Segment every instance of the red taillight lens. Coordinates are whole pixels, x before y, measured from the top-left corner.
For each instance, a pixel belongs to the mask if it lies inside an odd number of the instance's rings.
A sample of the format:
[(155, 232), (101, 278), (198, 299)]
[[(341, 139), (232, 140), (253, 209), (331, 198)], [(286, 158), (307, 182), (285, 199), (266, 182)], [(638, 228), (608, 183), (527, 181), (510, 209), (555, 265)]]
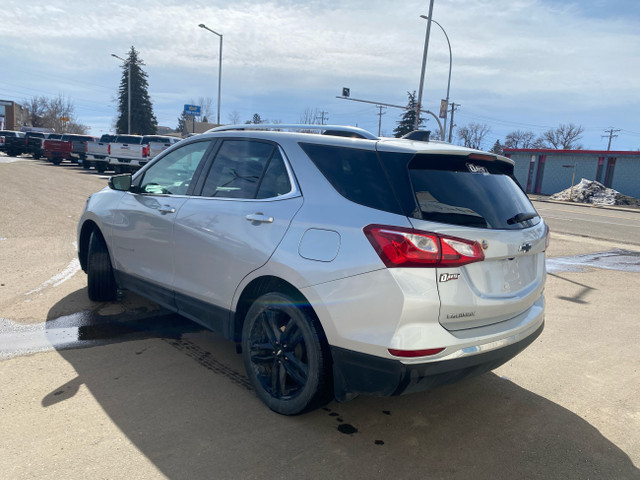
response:
[(366, 236), (382, 260), (388, 268), (401, 267), (456, 267), (484, 260), (484, 254), (479, 242), (423, 231), (399, 227), (391, 227), (380, 225), (369, 225), (363, 229)]
[(143, 157), (145, 157), (149, 156), (150, 149), (149, 145), (145, 145), (143, 148), (143, 152), (142, 153)]
[(111, 148), (109, 143), (108, 148), (108, 154), (109, 156), (111, 152)]
[(387, 349), (392, 355), (400, 357), (411, 358), (417, 357), (430, 356), (435, 355), (443, 351), (446, 348), (432, 348), (434, 349), (413, 350), (409, 350)]

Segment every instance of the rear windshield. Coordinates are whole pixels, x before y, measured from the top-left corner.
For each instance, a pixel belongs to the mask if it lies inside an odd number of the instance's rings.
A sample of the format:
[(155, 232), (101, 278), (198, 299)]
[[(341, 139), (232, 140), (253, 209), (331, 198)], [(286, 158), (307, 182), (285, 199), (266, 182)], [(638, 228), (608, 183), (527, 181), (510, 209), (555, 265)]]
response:
[(114, 142), (116, 138), (116, 136), (115, 135), (105, 134), (101, 136), (100, 141), (101, 142)]
[(45, 137), (44, 133), (38, 132), (27, 132), (26, 135), (28, 137), (34, 137), (41, 138), (45, 138)]
[(503, 162), (469, 157), (418, 154), (408, 164), (409, 177), (422, 220), (479, 228), (496, 229), (520, 229), (529, 227), (539, 223), (540, 219), (531, 203), (513, 178), (513, 165)]
[(118, 143), (133, 144), (141, 144), (142, 138), (143, 137), (138, 136), (118, 135), (116, 139), (117, 144)]
[(62, 138), (62, 135), (60, 134), (49, 134), (50, 135), (46, 138), (53, 140), (60, 139)]

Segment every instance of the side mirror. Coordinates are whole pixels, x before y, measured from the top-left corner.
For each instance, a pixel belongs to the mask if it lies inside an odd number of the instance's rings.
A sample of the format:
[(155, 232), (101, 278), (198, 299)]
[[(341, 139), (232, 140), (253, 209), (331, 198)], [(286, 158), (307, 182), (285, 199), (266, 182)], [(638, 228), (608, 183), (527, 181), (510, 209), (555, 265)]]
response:
[(132, 175), (129, 173), (126, 174), (116, 175), (109, 178), (108, 183), (110, 188), (119, 191), (130, 191), (132, 183)]

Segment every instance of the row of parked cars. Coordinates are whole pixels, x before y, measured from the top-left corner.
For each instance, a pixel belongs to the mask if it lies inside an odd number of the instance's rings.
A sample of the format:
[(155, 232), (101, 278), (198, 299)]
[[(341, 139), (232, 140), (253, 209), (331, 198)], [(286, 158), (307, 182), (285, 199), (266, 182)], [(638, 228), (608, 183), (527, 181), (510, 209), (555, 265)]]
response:
[(133, 172), (139, 169), (159, 153), (181, 140), (177, 137), (156, 135), (122, 135), (104, 134), (99, 138), (88, 135), (33, 132), (24, 132), (0, 130), (0, 151), (4, 151), (10, 156), (16, 156), (27, 153), (37, 159), (43, 157), (57, 165), (67, 160), (77, 163), (87, 170), (93, 166), (99, 173), (110, 170), (120, 173)]

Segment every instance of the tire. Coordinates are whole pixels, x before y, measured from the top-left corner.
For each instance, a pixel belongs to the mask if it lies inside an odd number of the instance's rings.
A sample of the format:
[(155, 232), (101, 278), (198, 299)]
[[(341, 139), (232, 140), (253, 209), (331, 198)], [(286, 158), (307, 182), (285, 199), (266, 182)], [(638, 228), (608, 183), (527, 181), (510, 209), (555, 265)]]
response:
[(34, 153), (33, 156), (34, 159), (40, 159), (41, 157), (42, 156), (38, 153)]
[(245, 368), (258, 397), (272, 410), (283, 415), (296, 415), (316, 408), (328, 402), (332, 396), (330, 351), (322, 330), (316, 319), (306, 311), (298, 306), (298, 302), (283, 294), (277, 293), (269, 293), (258, 298), (249, 309), (244, 322), (242, 336), (242, 349)]
[(116, 300), (117, 288), (109, 255), (106, 245), (101, 235), (94, 231), (91, 235), (89, 245), (87, 263), (88, 285), (88, 296), (90, 300), (99, 302)]
[(86, 170), (89, 170), (91, 165), (90, 164), (90, 163), (85, 160), (83, 160), (82, 163), (82, 168)]
[(54, 165), (60, 165), (62, 161), (62, 159), (60, 158), (54, 158), (52, 161)]
[(121, 174), (123, 171), (122, 167), (119, 165), (114, 165), (113, 170), (115, 174)]
[(106, 165), (102, 162), (96, 162), (95, 169), (100, 173), (102, 173), (106, 171)]

